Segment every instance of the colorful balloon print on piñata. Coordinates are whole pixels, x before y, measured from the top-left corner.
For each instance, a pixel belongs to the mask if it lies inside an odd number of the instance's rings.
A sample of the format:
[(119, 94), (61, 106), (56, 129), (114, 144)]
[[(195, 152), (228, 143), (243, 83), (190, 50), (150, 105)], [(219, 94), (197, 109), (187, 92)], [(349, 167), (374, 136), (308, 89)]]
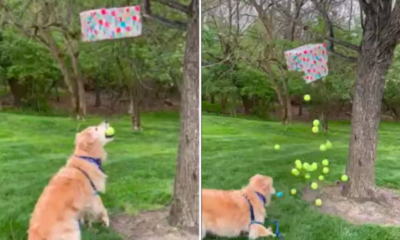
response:
[(140, 11), (140, 6), (132, 6), (128, 7), (118, 8), (101, 9), (91, 10), (80, 13), (81, 28), (82, 36), (83, 41), (88, 42), (123, 38), (130, 37), (140, 36), (142, 31), (142, 25)]
[(295, 71), (302, 71), (304, 74), (304, 78), (307, 83), (311, 83), (328, 75), (328, 57), (325, 43), (321, 44), (310, 44), (299, 47), (285, 52), (286, 61), (287, 61), (288, 70)]

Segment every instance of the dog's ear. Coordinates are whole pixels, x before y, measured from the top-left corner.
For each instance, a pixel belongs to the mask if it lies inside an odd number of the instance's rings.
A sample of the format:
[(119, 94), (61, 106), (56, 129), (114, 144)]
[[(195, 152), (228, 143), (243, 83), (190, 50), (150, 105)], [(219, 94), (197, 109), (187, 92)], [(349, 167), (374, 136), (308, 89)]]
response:
[(89, 150), (97, 139), (98, 136), (97, 135), (92, 129), (89, 129), (79, 134), (77, 134), (76, 141), (78, 145), (79, 148), (86, 151)]

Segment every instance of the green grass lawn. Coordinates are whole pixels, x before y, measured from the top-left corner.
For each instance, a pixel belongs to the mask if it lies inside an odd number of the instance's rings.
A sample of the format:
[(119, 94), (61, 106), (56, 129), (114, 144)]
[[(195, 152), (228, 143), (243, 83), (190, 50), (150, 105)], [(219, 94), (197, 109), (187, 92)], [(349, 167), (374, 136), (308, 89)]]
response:
[[(202, 188), (233, 189), (238, 189), (247, 184), (249, 178), (256, 173), (271, 175), (275, 180), (275, 189), (284, 193), (282, 198), (273, 197), (271, 206), (267, 208), (268, 216), (279, 221), (282, 232), (287, 240), (367, 240), (371, 239), (388, 240), (400, 239), (400, 228), (375, 226), (369, 225), (355, 226), (337, 217), (322, 214), (298, 195), (294, 197), (288, 193), (292, 187), (300, 191), (305, 184), (305, 180), (294, 177), (290, 172), (297, 158), (308, 162), (318, 162), (327, 157), (331, 158), (330, 172), (327, 178), (331, 183), (340, 178), (341, 174), (345, 172), (350, 134), (350, 123), (330, 123), (331, 131), (329, 136), (312, 134), (310, 125), (304, 124), (297, 124), (291, 125), (285, 134), (284, 127), (280, 123), (276, 123), (205, 115), (202, 120)], [(400, 127), (397, 123), (382, 123), (379, 134), (380, 138), (376, 168), (376, 180), (378, 185), (396, 189), (400, 189), (400, 156), (399, 137)], [(319, 145), (325, 142), (328, 137), (332, 143), (334, 148), (324, 153), (319, 151)], [(276, 143), (281, 145), (281, 151), (273, 150)], [(205, 239), (214, 239), (212, 236)], [(244, 240), (248, 238), (235, 238)]]
[[(27, 238), (26, 233), (31, 213), (39, 196), (51, 177), (64, 165), (67, 159), (72, 152), (75, 134), (78, 125), (76, 121), (61, 117), (50, 117), (30, 116), (11, 114), (0, 114), (0, 240), (22, 240)], [(171, 200), (178, 140), (179, 124), (178, 114), (163, 113), (144, 114), (142, 119), (144, 132), (132, 133), (129, 119), (124, 117), (109, 120), (116, 130), (115, 141), (106, 146), (108, 154), (108, 160), (104, 165), (104, 169), (108, 177), (107, 192), (101, 196), (104, 203), (110, 214), (121, 212), (132, 214), (145, 210), (160, 208), (168, 204)], [(110, 240), (123, 239), (114, 232), (99, 225), (90, 230), (83, 229), (83, 239), (104, 240)], [(91, 117), (81, 125), (81, 129), (89, 125), (98, 124), (103, 119)]]

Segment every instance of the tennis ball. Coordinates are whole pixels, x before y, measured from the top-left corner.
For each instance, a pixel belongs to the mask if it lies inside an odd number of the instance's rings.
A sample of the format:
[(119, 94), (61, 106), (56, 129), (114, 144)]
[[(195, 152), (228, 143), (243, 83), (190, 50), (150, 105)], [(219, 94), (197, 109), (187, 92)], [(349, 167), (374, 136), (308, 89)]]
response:
[(328, 139), (327, 142), (325, 144), (326, 148), (328, 149), (332, 148), (332, 144)]
[(321, 175), (317, 178), (321, 181), (325, 180), (324, 179), (324, 176), (322, 175)]
[(346, 175), (342, 175), (341, 178), (342, 181), (344, 182), (348, 181), (348, 176)]
[(315, 202), (316, 207), (317, 206), (321, 206), (322, 204), (322, 200), (320, 199), (316, 199)]
[(318, 188), (318, 184), (314, 182), (311, 184), (311, 188), (315, 190)]
[(296, 189), (291, 189), (291, 194), (294, 195), (297, 193)]
[(329, 160), (328, 159), (324, 159), (322, 162), (322, 163), (324, 166), (328, 166), (329, 164)]
[(296, 168), (300, 170), (303, 168), (301, 164), (300, 165), (296, 165)]
[(323, 169), (323, 173), (327, 174), (329, 172), (329, 168), (328, 167), (324, 167)]
[(115, 133), (115, 131), (113, 127), (108, 127), (105, 133), (107, 137), (108, 136), (113, 136)]
[(295, 169), (291, 169), (293, 170), (291, 171), (293, 175), (298, 176), (299, 175), (299, 171), (298, 170), (294, 168)]
[(279, 150), (280, 149), (280, 145), (276, 144), (274, 147), (275, 150)]
[(309, 163), (305, 162), (304, 164), (303, 162), (303, 168), (306, 170), (308, 170), (309, 166), (310, 167)]
[(320, 151), (326, 151), (326, 146), (323, 144), (321, 144), (320, 147)]
[(308, 174), (305, 174), (305, 178), (308, 179), (310, 178), (310, 174), (306, 173)]
[(314, 171), (317, 170), (318, 166), (316, 162), (313, 162), (311, 166), (312, 166), (312, 168)]
[(302, 164), (301, 160), (296, 160), (295, 163), (296, 166), (301, 165), (302, 165)]
[(318, 133), (319, 132), (319, 128), (317, 126), (313, 126), (315, 127), (312, 127), (312, 132), (314, 133)]
[(313, 121), (313, 126), (314, 126), (318, 127), (320, 123), (320, 121), (316, 119)]
[(308, 102), (309, 101), (311, 100), (311, 96), (309, 94), (305, 94), (307, 95), (304, 95), (304, 101)]

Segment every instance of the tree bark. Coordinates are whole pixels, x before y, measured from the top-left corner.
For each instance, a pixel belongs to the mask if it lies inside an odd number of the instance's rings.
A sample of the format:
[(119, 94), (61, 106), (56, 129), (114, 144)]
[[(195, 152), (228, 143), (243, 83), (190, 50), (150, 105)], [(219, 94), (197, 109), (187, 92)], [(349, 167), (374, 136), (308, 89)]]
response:
[[(360, 1), (360, 4), (365, 14), (364, 28), (360, 55), (358, 60), (352, 112), (352, 133), (350, 143), (349, 155), (346, 172), (349, 177), (349, 181), (345, 184), (342, 190), (342, 194), (347, 197), (363, 201), (368, 200), (377, 201), (375, 181), (375, 161), (378, 137), (378, 130), (385, 83), (385, 76), (392, 62), (393, 54), (397, 43), (400, 30), (400, 4), (396, 2), (396, 6), (392, 12), (391, 1), (384, 2), (376, 1), (372, 1), (368, 3)], [(378, 14), (375, 9), (379, 9)]]
[(94, 80), (95, 86), (95, 102), (94, 106), (96, 107), (100, 107), (101, 105), (101, 90), (99, 85), (99, 81), (97, 78)]
[(14, 99), (14, 106), (18, 107), (20, 106), (23, 99), (26, 98), (28, 91), (27, 86), (24, 84), (20, 83), (18, 79), (12, 78), (8, 80), (8, 81), (10, 88), (12, 94)]
[(199, 225), (198, 219), (199, 203), (199, 171), (198, 167), (199, 163), (199, 15), (198, 0), (193, 0), (190, 5), (191, 9), (191, 18), (188, 25), (186, 45), (184, 60), (184, 76), (181, 94), (181, 108), (180, 112), (181, 124), (180, 138), (177, 163), (177, 169), (175, 177), (174, 192), (169, 218), (169, 224), (190, 230), (196, 234), (198, 233)]
[(140, 102), (139, 90), (137, 84), (133, 84), (135, 85), (129, 88), (130, 108), (129, 113), (131, 114), (131, 118), (132, 128), (134, 131), (140, 131), (141, 129), (141, 120), (140, 109), (140, 105), (139, 100)]

